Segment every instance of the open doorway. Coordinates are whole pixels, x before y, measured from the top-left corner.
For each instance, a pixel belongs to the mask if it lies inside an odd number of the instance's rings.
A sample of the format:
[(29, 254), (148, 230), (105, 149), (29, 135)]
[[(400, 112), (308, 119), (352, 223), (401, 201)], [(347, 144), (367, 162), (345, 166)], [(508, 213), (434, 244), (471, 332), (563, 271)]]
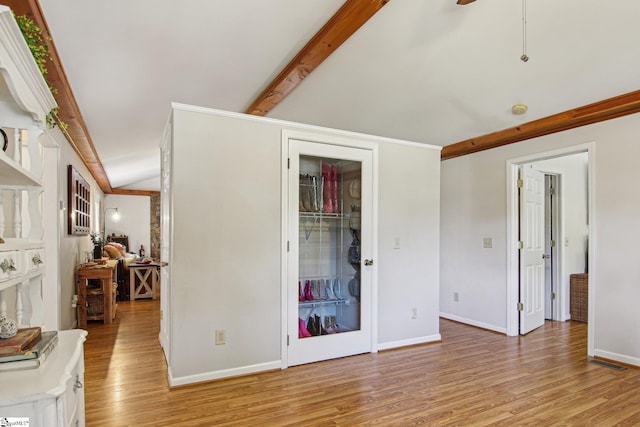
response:
[[(543, 325), (546, 320), (565, 320), (557, 302), (563, 290), (562, 281), (563, 253), (559, 236), (563, 235), (560, 204), (562, 172), (567, 174), (567, 192), (571, 193), (567, 199), (568, 204), (581, 204), (587, 197), (581, 197), (582, 193), (586, 196), (586, 156), (578, 154), (546, 161), (529, 163), (520, 165), (518, 173), (519, 220), (519, 303), (519, 334), (525, 334)], [(576, 250), (585, 250), (577, 247), (581, 244), (576, 238)], [(577, 220), (582, 221), (585, 215), (579, 215)], [(555, 170), (551, 174), (544, 170)], [(586, 213), (586, 204), (582, 208)], [(577, 221), (573, 216), (570, 221)]]
[[(547, 194), (544, 202), (548, 224), (545, 226), (547, 243), (539, 256), (544, 262), (542, 272), (545, 287), (540, 300), (543, 304), (544, 318), (562, 321), (570, 319), (569, 276), (573, 273), (585, 273), (588, 265), (588, 246), (594, 243), (589, 238), (590, 223), (589, 218), (593, 204), (592, 187), (590, 183), (589, 164), (591, 160), (591, 144), (581, 145), (507, 161), (508, 241), (512, 243), (508, 252), (507, 321), (507, 335), (516, 335), (520, 333), (520, 255), (520, 210), (518, 194), (519, 169), (524, 165), (541, 172), (547, 189), (552, 194)], [(593, 323), (589, 322), (589, 342), (591, 342)], [(592, 288), (588, 293), (592, 296)]]

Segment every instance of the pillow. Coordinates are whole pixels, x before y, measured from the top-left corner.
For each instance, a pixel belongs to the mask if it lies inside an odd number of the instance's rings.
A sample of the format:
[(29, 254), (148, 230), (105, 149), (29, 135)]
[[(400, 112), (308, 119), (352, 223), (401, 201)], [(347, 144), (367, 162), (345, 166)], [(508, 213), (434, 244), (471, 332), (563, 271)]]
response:
[(115, 242), (110, 242), (106, 244), (114, 247), (120, 252), (120, 256), (125, 256), (126, 252), (126, 247), (123, 245), (119, 243)]
[(119, 250), (115, 247), (110, 244), (108, 244), (104, 246), (104, 251), (107, 255), (108, 253), (109, 258), (114, 259), (121, 257), (121, 254)]
[(121, 252), (125, 250), (124, 246), (122, 244), (115, 242), (110, 242), (106, 244), (109, 245), (110, 245), (116, 248)]

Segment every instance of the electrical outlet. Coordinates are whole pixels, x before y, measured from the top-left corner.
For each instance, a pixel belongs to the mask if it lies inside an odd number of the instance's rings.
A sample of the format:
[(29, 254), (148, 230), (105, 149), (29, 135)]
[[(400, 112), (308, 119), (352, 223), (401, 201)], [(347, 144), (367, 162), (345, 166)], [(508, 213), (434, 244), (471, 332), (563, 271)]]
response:
[(226, 342), (226, 334), (225, 330), (216, 330), (215, 333), (215, 344), (218, 345), (224, 345)]
[(72, 308), (76, 308), (78, 303), (78, 295), (73, 295), (72, 300)]
[(453, 300), (454, 302), (458, 302), (459, 300), (459, 296), (458, 292), (454, 292), (453, 295)]
[(395, 237), (394, 240), (394, 244), (393, 249), (400, 249), (400, 237)]
[(412, 315), (411, 319), (413, 320), (417, 319), (418, 316), (417, 311), (417, 307), (413, 307), (412, 310)]

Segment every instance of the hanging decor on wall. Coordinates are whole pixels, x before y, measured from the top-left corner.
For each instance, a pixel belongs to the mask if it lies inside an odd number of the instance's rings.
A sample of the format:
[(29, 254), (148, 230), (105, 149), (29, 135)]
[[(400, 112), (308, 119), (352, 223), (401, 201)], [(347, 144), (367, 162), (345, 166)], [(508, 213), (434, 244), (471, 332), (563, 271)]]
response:
[(79, 235), (88, 235), (91, 230), (90, 226), (91, 196), (90, 185), (71, 164), (68, 167), (68, 234)]

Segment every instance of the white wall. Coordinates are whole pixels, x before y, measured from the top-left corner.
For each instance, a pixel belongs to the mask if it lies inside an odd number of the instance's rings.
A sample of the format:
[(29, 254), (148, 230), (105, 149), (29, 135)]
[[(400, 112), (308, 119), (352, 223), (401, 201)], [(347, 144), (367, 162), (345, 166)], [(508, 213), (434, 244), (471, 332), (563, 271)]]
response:
[[(442, 162), (441, 208), (441, 311), (464, 321), (504, 331), (506, 327), (506, 160), (594, 141), (593, 167), (593, 216), (589, 219), (594, 232), (590, 236), (593, 247), (589, 269), (589, 279), (595, 295), (592, 318), (594, 354), (620, 361), (640, 365), (640, 341), (636, 332), (640, 326), (640, 312), (635, 305), (640, 299), (640, 266), (636, 241), (640, 240), (640, 227), (635, 226), (640, 213), (640, 188), (637, 184), (640, 177), (637, 161), (640, 156), (640, 145), (637, 141), (640, 124), (640, 114), (628, 116)], [(494, 237), (493, 249), (482, 249), (482, 237)], [(453, 291), (460, 292), (460, 303), (451, 302)]]
[(561, 310), (560, 317), (564, 320), (570, 319), (570, 275), (576, 273), (586, 273), (586, 257), (588, 242), (587, 204), (588, 200), (587, 194), (588, 186), (588, 155), (586, 152), (532, 163), (533, 167), (538, 170), (547, 173), (561, 174), (561, 181), (557, 190), (560, 199), (561, 235), (557, 244), (562, 253), (562, 263), (559, 267), (561, 272), (560, 295)]
[[(57, 172), (48, 171), (45, 176), (50, 177), (57, 176), (57, 197), (53, 206), (49, 205), (44, 207), (46, 216), (45, 224), (50, 223), (51, 216), (57, 217), (57, 231), (45, 230), (45, 239), (57, 238), (58, 245), (58, 260), (47, 259), (47, 263), (56, 262), (59, 268), (57, 274), (56, 281), (59, 285), (59, 329), (71, 329), (77, 325), (77, 314), (71, 303), (73, 295), (77, 294), (76, 289), (76, 268), (78, 264), (84, 261), (83, 256), (86, 251), (92, 250), (93, 246), (89, 236), (78, 236), (68, 234), (68, 194), (67, 169), (70, 164), (74, 166), (90, 185), (92, 202), (102, 199), (103, 194), (95, 181), (76, 153), (57, 129), (49, 131), (57, 144), (59, 148), (49, 148), (51, 159), (49, 167), (54, 168), (56, 163), (53, 159), (57, 157)], [(45, 180), (46, 200), (52, 200), (50, 187)], [(53, 302), (45, 300), (45, 307)], [(92, 219), (95, 217), (92, 211)], [(46, 278), (48, 284), (50, 279)], [(57, 232), (57, 237), (53, 233)]]
[[(418, 147), (394, 144), (380, 144), (379, 163), (378, 291), (378, 341), (381, 349), (436, 340), (440, 339), (438, 318), (439, 286), (439, 210), (440, 152)], [(412, 320), (414, 307), (417, 311), (417, 319)], [(393, 249), (397, 238), (400, 244), (398, 249)]]
[(150, 196), (120, 195), (111, 194), (105, 196), (103, 210), (107, 208), (118, 208), (119, 218), (116, 222), (113, 217), (114, 210), (109, 210), (106, 215), (105, 224), (107, 234), (128, 235), (130, 247), (126, 251), (138, 253), (141, 245), (145, 247), (146, 256), (150, 256)]
[[(218, 372), (232, 371), (249, 366), (279, 366), (281, 340), (280, 211), (280, 129), (274, 126), (263, 126), (254, 121), (240, 127), (231, 119), (212, 120), (210, 115), (191, 113), (177, 110), (174, 114), (173, 201), (173, 229), (171, 270), (171, 357), (170, 372), (173, 381), (204, 380)], [(225, 329), (227, 345), (214, 346), (214, 329)]]
[[(282, 129), (292, 129), (339, 135), (336, 131), (239, 115), (213, 115), (209, 109), (198, 113), (176, 109), (173, 116), (174, 148), (173, 177), (173, 259), (171, 263), (171, 349), (170, 378), (173, 385), (280, 367), (283, 329), (281, 258), (282, 248), (281, 149)], [(379, 142), (379, 195), (378, 224), (379, 246), (376, 264), (378, 271), (378, 344), (384, 348), (440, 339), (438, 319), (439, 150), (409, 145), (396, 145), (387, 140), (359, 135), (363, 140)], [(227, 345), (214, 346), (214, 329), (226, 329)], [(401, 249), (392, 249), (397, 236), (400, 240)], [(417, 308), (418, 318), (412, 321), (412, 308)]]

